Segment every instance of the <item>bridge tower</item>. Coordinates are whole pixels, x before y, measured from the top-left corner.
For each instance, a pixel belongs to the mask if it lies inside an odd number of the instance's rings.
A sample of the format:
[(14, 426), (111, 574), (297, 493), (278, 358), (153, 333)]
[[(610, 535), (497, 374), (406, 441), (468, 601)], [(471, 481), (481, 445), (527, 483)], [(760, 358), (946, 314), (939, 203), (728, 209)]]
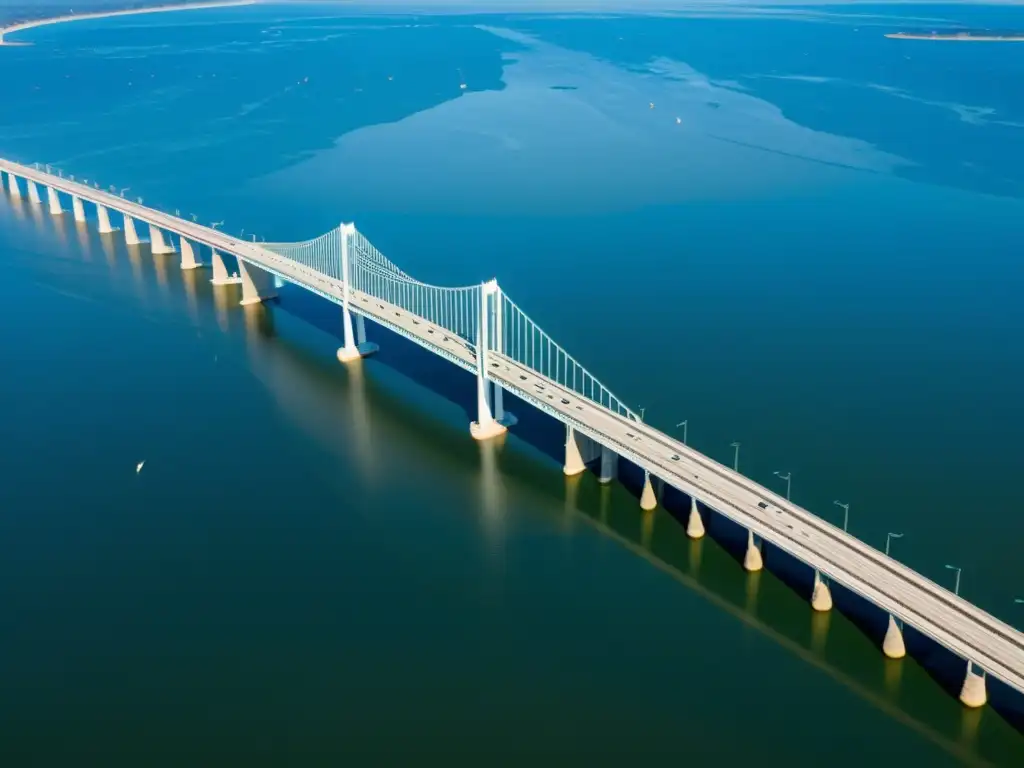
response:
[(492, 306), (498, 305), (497, 298), (500, 294), (496, 280), (492, 280), (481, 285), (479, 316), (477, 320), (477, 396), (478, 418), (471, 424), (470, 431), (474, 439), (481, 440), (489, 439), (505, 433), (508, 428), (494, 417), (491, 405), (491, 390), (487, 373), (490, 322), (489, 318), (493, 311)]
[(356, 314), (355, 329), (353, 325), (353, 314), (351, 310), (352, 258), (350, 238), (356, 231), (353, 223), (342, 223), (338, 229), (342, 282), (343, 346), (337, 350), (337, 359), (342, 362), (349, 362), (360, 359), (377, 351), (378, 345), (366, 341), (365, 322), (362, 314)]

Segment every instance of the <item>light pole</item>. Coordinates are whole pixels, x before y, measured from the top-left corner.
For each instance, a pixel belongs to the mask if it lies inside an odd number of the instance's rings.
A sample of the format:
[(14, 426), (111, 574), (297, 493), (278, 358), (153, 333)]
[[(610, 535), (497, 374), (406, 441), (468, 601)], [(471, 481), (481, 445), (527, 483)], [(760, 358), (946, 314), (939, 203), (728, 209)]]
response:
[(790, 500), (791, 480), (791, 472), (789, 472), (784, 475), (779, 472), (780, 471), (775, 471), (773, 474), (777, 476), (781, 479), (786, 481), (787, 485), (787, 489), (786, 496), (788, 502)]
[(849, 503), (842, 503), (838, 501), (834, 501), (833, 504), (843, 509), (844, 509), (844, 521), (843, 528), (844, 532), (847, 532), (848, 525)]
[(962, 569), (959, 567), (947, 564), (945, 567), (947, 569), (956, 571), (956, 577), (954, 590), (954, 594), (958, 596), (959, 592), (960, 581)]
[(128, 188), (124, 188), (120, 190), (120, 197), (124, 198), (125, 194), (125, 192), (130, 191), (130, 187)]
[(197, 215), (193, 213), (194, 214), (190, 214), (193, 221), (193, 222), (197, 222)]
[(645, 407), (639, 407), (640, 415), (640, 422), (643, 423), (644, 419), (644, 417)]
[(684, 420), (676, 425), (677, 428), (681, 426), (683, 429), (683, 444), (687, 446), (687, 440), (688, 420)]
[(211, 228), (215, 230), (216, 230), (218, 226), (224, 225), (224, 221), (220, 221), (218, 222), (214, 222), (211, 224)]
[(890, 545), (891, 539), (896, 538), (902, 538), (904, 534), (900, 533), (893, 533), (891, 532), (887, 534), (885, 554), (888, 558), (890, 551)]
[(738, 463), (740, 446), (740, 442), (734, 442), (730, 444), (734, 449), (734, 471), (738, 473)]

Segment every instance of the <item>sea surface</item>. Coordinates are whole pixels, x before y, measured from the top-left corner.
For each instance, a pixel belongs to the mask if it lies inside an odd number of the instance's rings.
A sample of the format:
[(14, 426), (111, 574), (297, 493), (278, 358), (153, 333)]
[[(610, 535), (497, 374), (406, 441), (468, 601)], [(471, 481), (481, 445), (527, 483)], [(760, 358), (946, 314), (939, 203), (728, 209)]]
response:
[[(686, 419), (690, 444), (729, 465), (738, 440), (740, 470), (780, 492), (792, 472), (792, 499), (839, 525), (848, 502), (850, 532), (881, 549), (892, 531), (892, 555), (949, 588), (962, 567), (961, 594), (1011, 624), (1024, 628), (1024, 509), (1021, 383), (1024, 372), (1024, 46), (885, 39), (887, 31), (956, 26), (1024, 29), (1024, 8), (968, 6), (697, 7), (671, 14), (545, 13), (422, 12), (322, 4), (193, 11), (51, 25), (17, 35), (32, 46), (0, 48), (0, 157), (41, 163), (247, 237), (301, 241), (349, 220), (407, 272), (431, 284), (466, 285), (497, 277), (506, 293), (615, 392), (667, 432)], [(237, 287), (212, 288), (208, 271), (182, 272), (175, 257), (158, 255), (0, 195), (0, 396), (5, 404), (0, 459), (0, 752), (6, 765), (101, 766), (419, 764), (436, 755), (458, 764), (917, 765), (1024, 765), (1024, 735), (994, 708), (968, 712), (918, 661), (884, 662), (876, 640), (840, 612), (813, 616), (805, 597), (768, 572), (750, 576), (715, 537), (692, 544), (670, 512), (641, 513), (633, 485), (562, 476), (559, 426), (533, 413), (500, 444), (478, 445), (469, 437), (474, 380), (383, 329), (369, 328), (381, 354), (351, 368), (334, 360), (341, 330), (338, 308), (288, 285), (270, 306), (239, 308)]]

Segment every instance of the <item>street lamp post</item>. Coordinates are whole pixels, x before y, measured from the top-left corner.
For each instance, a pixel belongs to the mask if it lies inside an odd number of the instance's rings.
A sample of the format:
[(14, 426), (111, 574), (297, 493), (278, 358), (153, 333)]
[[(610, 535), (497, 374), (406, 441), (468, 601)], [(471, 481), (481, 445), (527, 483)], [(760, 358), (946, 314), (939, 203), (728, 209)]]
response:
[(791, 483), (791, 472), (789, 472), (784, 475), (779, 472), (780, 471), (775, 471), (773, 474), (786, 481), (787, 485), (787, 489), (786, 494), (787, 501), (792, 500), (790, 499)]
[(738, 473), (738, 463), (740, 446), (740, 442), (734, 442), (730, 444), (734, 449), (734, 471)]
[(962, 569), (959, 567), (946, 564), (945, 568), (956, 572), (956, 577), (954, 590), (954, 594), (958, 596)]
[(683, 429), (683, 444), (687, 446), (687, 440), (688, 420), (684, 420), (676, 425), (677, 428), (681, 426)]
[(217, 221), (219, 222), (215, 222), (211, 223), (211, 228), (215, 230), (217, 229), (217, 227), (222, 225), (226, 222), (222, 221)]
[(893, 533), (891, 532), (887, 534), (885, 554), (888, 558), (890, 551), (890, 545), (891, 539), (896, 538), (901, 538), (905, 535), (901, 533)]
[(840, 508), (844, 509), (844, 518), (843, 529), (847, 533), (848, 525), (849, 503), (842, 503), (836, 500), (832, 503)]
[(639, 407), (640, 415), (640, 422), (643, 423), (644, 419), (644, 417), (645, 407)]

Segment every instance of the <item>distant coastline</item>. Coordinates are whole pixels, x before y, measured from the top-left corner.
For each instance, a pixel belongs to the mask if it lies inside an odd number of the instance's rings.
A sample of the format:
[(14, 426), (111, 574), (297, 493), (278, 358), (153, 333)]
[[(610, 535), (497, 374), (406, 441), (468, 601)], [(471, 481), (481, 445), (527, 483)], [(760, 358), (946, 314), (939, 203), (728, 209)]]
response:
[(129, 15), (187, 10), (194, 10), (240, 6), (256, 4), (260, 0), (213, 0), (209, 2), (190, 2), (165, 5), (155, 5), (150, 7), (101, 11), (89, 13), (67, 15), (16, 22), (0, 29), (0, 46), (14, 46), (31, 45), (31, 43), (15, 42), (6, 41), (4, 36), (11, 33), (48, 25), (90, 19), (96, 19)]
[(986, 31), (957, 31), (941, 32), (936, 31), (932, 32), (899, 32), (885, 34), (885, 37), (893, 39), (963, 41), (988, 42), (1024, 42), (1024, 32), (1010, 32), (1002, 33)]

